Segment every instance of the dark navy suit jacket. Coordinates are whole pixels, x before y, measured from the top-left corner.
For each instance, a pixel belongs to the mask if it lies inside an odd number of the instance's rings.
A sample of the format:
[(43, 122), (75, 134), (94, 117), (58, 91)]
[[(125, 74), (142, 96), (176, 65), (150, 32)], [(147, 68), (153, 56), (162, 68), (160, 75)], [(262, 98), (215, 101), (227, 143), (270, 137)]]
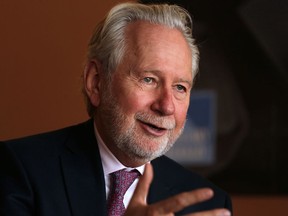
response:
[[(0, 216), (98, 216), (106, 215), (106, 208), (105, 185), (102, 166), (97, 143), (95, 138), (92, 119), (84, 123), (52, 132), (42, 134), (0, 143)], [(209, 187), (214, 190), (215, 196), (210, 200), (187, 208), (178, 214), (181, 214), (217, 208), (227, 208), (231, 210), (231, 201), (228, 195), (220, 189), (198, 175), (187, 170), (165, 156), (163, 156), (152, 161), (154, 172), (154, 178), (150, 190), (148, 198), (148, 203), (153, 203), (184, 191), (190, 190), (203, 187)]]

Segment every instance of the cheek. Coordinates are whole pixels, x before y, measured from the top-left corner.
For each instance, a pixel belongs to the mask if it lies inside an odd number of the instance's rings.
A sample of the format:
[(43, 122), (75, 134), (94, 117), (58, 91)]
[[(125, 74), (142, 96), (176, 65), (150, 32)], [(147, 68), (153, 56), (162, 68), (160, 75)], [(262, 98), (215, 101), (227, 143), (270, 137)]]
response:
[(135, 90), (135, 88), (134, 87), (134, 91), (124, 91), (123, 90), (121, 94), (119, 90), (116, 96), (119, 104), (124, 110), (127, 114), (135, 114), (136, 112), (148, 110), (152, 102), (152, 98), (150, 95), (146, 94), (143, 92)]
[(175, 117), (177, 124), (177, 126), (182, 127), (185, 122), (187, 117), (188, 105), (184, 105), (183, 104), (179, 105), (176, 109), (175, 113)]

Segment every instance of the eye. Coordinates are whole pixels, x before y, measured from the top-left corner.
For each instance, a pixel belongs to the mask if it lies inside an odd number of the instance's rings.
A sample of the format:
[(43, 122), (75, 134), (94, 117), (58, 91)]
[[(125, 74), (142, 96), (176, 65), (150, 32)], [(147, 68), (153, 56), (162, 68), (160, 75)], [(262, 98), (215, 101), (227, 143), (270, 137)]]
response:
[(147, 77), (143, 78), (143, 81), (148, 84), (151, 84), (154, 80), (154, 79), (150, 77)]
[(176, 85), (176, 87), (177, 91), (182, 92), (186, 92), (187, 90), (185, 86), (181, 85)]
[(158, 83), (159, 81), (157, 77), (149, 76), (143, 76), (139, 79), (139, 83), (142, 88), (148, 89), (152, 89), (158, 86)]

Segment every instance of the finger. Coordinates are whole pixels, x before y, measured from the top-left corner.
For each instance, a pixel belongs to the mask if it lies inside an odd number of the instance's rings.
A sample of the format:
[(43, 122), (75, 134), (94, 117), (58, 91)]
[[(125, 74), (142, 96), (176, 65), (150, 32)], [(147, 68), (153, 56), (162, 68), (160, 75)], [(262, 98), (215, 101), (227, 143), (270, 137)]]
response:
[(187, 192), (184, 192), (176, 195), (172, 197), (154, 204), (153, 204), (152, 208), (158, 212), (156, 213), (163, 214), (174, 213), (179, 211), (191, 205), (208, 200), (208, 199), (212, 198), (213, 194), (212, 190), (208, 188), (202, 188), (204, 189), (199, 189)]
[(140, 178), (138, 183), (131, 200), (129, 205), (133, 205), (134, 202), (139, 203), (146, 204), (146, 198), (148, 194), (151, 182), (152, 182), (153, 176), (153, 169), (151, 164), (149, 163), (145, 165), (145, 169), (143, 174)]
[(229, 210), (225, 209), (213, 209), (215, 210), (205, 211), (199, 212), (186, 215), (187, 216), (231, 216), (231, 212)]

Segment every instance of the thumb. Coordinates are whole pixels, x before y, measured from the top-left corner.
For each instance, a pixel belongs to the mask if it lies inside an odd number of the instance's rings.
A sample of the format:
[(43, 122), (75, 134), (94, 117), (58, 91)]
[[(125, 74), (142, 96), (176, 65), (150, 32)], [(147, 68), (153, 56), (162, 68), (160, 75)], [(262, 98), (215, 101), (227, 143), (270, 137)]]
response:
[(141, 204), (146, 205), (146, 198), (148, 194), (149, 190), (153, 177), (153, 169), (151, 164), (149, 163), (148, 162), (145, 166), (145, 169), (143, 174), (140, 178), (138, 183), (131, 200), (129, 206), (137, 205)]

